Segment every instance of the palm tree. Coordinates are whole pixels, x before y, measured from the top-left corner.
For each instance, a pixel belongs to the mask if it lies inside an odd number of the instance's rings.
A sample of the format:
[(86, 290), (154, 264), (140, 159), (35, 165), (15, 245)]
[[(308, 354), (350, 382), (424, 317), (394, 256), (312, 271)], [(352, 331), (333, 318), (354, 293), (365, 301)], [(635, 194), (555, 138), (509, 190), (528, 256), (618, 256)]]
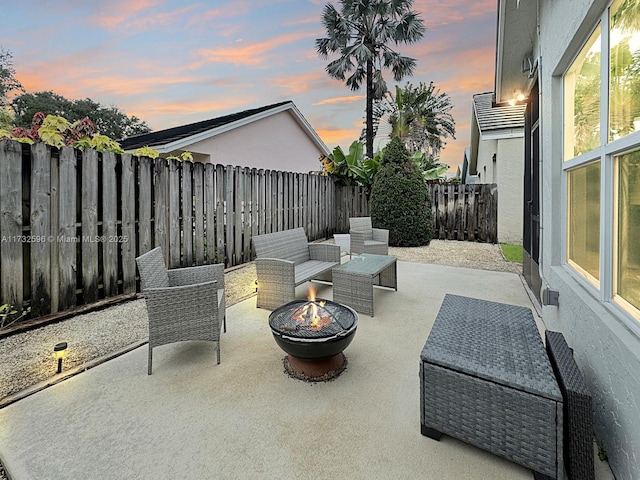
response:
[(453, 107), (450, 97), (445, 93), (440, 92), (431, 81), (428, 86), (421, 82), (416, 88), (409, 82), (402, 89), (397, 85), (395, 97), (388, 92), (385, 98), (377, 105), (376, 114), (381, 116), (373, 121), (379, 123), (380, 119), (385, 117), (391, 128), (390, 138), (401, 137), (411, 153), (422, 152), (429, 158), (436, 158), (445, 144), (444, 139), (450, 137), (455, 138), (455, 121), (450, 112)]
[(323, 11), (322, 22), (326, 29), (327, 37), (316, 39), (317, 52), (323, 58), (328, 58), (329, 54), (339, 53), (339, 57), (328, 64), (325, 71), (332, 77), (345, 82), (353, 90), (358, 90), (363, 82), (366, 81), (366, 155), (373, 159), (373, 102), (382, 98), (387, 89), (382, 73), (383, 68), (391, 69), (395, 80), (399, 81), (406, 76), (413, 73), (416, 63), (415, 59), (400, 55), (387, 44), (411, 44), (421, 39), (425, 30), (424, 24), (417, 13), (411, 10), (413, 0), (340, 0), (340, 12), (331, 4), (326, 4)]

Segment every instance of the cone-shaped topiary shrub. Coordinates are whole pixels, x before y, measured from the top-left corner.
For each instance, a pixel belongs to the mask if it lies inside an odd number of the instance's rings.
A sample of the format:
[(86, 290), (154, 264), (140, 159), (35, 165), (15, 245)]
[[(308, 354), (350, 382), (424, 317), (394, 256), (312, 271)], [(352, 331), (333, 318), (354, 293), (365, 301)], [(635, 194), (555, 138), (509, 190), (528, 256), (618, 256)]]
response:
[(408, 152), (401, 138), (394, 138), (384, 149), (380, 166), (373, 183), (370, 198), (370, 212), (373, 227), (389, 229), (389, 245), (403, 247), (428, 245), (433, 236), (434, 224), (431, 196), (421, 172), (417, 169)]

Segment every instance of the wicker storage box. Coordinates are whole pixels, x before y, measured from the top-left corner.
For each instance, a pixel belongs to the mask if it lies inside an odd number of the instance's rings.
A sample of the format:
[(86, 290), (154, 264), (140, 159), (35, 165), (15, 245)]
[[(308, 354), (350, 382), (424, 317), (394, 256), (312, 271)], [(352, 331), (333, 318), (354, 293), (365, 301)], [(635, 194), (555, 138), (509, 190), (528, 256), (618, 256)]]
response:
[(562, 397), (531, 312), (527, 308), (452, 295), (446, 295), (421, 355), (420, 369), (421, 421), (422, 433), (436, 439), (444, 433), (504, 457), (533, 470), (537, 478), (562, 479), (564, 473), (562, 448), (563, 428), (563, 408)]

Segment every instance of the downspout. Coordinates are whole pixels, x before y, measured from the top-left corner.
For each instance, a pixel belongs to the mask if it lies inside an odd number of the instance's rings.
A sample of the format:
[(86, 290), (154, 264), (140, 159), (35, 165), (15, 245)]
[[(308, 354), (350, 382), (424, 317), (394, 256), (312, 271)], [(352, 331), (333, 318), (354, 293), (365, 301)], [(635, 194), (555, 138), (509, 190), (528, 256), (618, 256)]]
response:
[[(539, 134), (543, 132), (542, 108), (543, 92), (542, 57), (540, 51), (540, 0), (536, 0), (536, 47), (538, 51), (536, 76), (538, 85), (538, 130)], [(545, 295), (544, 290), (549, 288), (548, 284), (544, 276), (544, 251), (543, 247), (544, 243), (544, 224), (543, 220), (544, 216), (544, 202), (539, 201), (539, 260), (538, 265), (539, 275), (541, 282), (541, 287), (543, 291), (539, 292), (541, 303), (544, 304), (543, 298)], [(538, 154), (538, 171), (540, 172), (538, 182), (538, 191), (539, 199), (543, 199), (543, 188), (544, 182), (541, 177), (543, 173), (544, 143), (540, 137), (538, 144), (539, 151)]]

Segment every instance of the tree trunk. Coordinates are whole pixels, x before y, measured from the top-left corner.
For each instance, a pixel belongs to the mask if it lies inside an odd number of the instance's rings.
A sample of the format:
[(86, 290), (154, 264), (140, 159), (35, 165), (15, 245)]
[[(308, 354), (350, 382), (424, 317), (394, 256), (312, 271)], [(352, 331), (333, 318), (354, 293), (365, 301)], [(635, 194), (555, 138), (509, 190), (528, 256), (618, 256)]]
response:
[(373, 131), (373, 99), (374, 95), (373, 84), (373, 60), (368, 60), (367, 65), (366, 82), (367, 80), (366, 95), (366, 156), (369, 158), (373, 158), (373, 142), (374, 138)]

